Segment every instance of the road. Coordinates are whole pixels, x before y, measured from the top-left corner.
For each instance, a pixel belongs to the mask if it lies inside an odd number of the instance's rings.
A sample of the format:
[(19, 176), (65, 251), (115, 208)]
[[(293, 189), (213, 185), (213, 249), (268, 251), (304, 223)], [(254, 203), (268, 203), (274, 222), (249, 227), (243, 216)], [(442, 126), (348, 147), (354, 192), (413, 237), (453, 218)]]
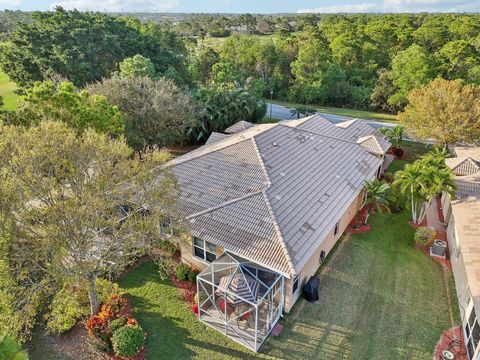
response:
[[(285, 120), (296, 119), (296, 117), (291, 115), (289, 108), (275, 104), (267, 103), (267, 116), (270, 116), (270, 107), (271, 109), (272, 118), (280, 119)], [(337, 115), (335, 115), (317, 112), (326, 119), (335, 124), (350, 120), (353, 118)], [(374, 121), (366, 119), (361, 119), (371, 126), (376, 129), (384, 127), (394, 127), (398, 124), (388, 122), (384, 122)]]

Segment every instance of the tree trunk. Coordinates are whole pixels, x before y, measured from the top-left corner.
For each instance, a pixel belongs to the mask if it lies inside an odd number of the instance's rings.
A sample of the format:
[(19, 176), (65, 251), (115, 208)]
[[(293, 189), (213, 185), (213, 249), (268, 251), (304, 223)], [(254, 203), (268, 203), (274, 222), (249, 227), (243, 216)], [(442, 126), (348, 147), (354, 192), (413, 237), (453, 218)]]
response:
[(100, 309), (100, 306), (98, 297), (98, 293), (96, 285), (96, 276), (91, 275), (93, 276), (88, 280), (88, 292), (90, 304), (90, 311), (92, 316), (98, 313)]

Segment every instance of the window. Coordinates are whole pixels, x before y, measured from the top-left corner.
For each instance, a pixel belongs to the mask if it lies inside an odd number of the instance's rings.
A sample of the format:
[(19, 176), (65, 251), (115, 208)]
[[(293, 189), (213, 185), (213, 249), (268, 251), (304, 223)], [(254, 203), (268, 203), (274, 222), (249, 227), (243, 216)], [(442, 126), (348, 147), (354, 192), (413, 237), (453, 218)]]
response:
[(340, 225), (338, 221), (335, 225), (334, 232), (334, 236), (336, 236), (338, 234), (339, 230), (339, 225)]
[(465, 325), (464, 331), (465, 329), (466, 343), (470, 360), (475, 352), (480, 340), (480, 326), (477, 319), (474, 306), (471, 307), (470, 313), (468, 317), (468, 321)]
[(193, 240), (193, 246), (194, 256), (201, 259), (201, 260), (209, 262), (213, 262), (216, 258), (216, 246), (204, 240), (194, 237)]
[(292, 295), (295, 294), (298, 288), (299, 282), (299, 275), (298, 275), (294, 277), (292, 287)]
[(326, 255), (325, 251), (322, 250), (320, 254), (320, 263), (323, 263), (325, 259)]

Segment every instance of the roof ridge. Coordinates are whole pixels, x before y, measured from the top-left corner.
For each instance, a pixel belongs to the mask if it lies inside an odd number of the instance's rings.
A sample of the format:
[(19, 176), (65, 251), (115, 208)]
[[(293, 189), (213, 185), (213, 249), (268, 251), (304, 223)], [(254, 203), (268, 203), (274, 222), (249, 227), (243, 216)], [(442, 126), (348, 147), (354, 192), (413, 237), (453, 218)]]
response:
[(284, 239), (279, 225), (276, 219), (276, 217), (265, 190), (263, 190), (262, 193), (263, 197), (269, 213), (272, 218), (272, 220), (275, 231), (279, 237), (280, 243), (281, 248), (284, 254), (291, 272), (294, 276), (296, 273), (295, 267), (293, 263), (288, 250)]
[(261, 154), (259, 150), (256, 142), (254, 137), (251, 138), (253, 144), (254, 150), (258, 157), (259, 158), (260, 166), (262, 169), (265, 177), (266, 177), (268, 184), (267, 189), (271, 186), (271, 182), (270, 177), (267, 170)]
[(349, 143), (358, 145), (358, 143), (342, 138), (336, 137), (331, 135), (327, 135), (322, 133), (320, 133), (313, 131), (300, 128), (294, 127), (289, 126), (282, 123), (280, 123), (277, 125), (287, 127), (308, 133), (333, 139), (343, 141)]
[[(193, 153), (187, 153), (168, 162), (167, 165), (178, 165), (198, 158), (212, 153), (220, 151), (249, 140), (258, 134), (254, 134), (250, 137), (246, 138), (242, 138), (243, 134), (242, 135), (243, 131), (229, 135), (224, 139), (222, 139), (217, 142), (211, 144), (205, 145), (195, 150), (194, 152), (201, 149), (204, 146), (211, 147), (213, 149), (206, 149), (207, 151), (200, 152), (192, 154)], [(278, 124), (257, 124), (255, 126), (245, 130), (244, 131), (250, 130), (260, 125), (275, 125), (273, 126), (266, 127), (262, 132), (267, 131), (271, 129)], [(233, 140), (233, 142), (226, 144), (221, 144), (224, 142)]]
[(258, 190), (254, 192), (244, 195), (240, 197), (229, 200), (220, 204), (203, 210), (192, 214), (184, 218), (187, 220), (189, 220), (195, 217), (200, 216), (213, 211), (220, 209), (224, 207), (240, 201), (254, 196), (263, 193), (264, 189), (260, 190)]

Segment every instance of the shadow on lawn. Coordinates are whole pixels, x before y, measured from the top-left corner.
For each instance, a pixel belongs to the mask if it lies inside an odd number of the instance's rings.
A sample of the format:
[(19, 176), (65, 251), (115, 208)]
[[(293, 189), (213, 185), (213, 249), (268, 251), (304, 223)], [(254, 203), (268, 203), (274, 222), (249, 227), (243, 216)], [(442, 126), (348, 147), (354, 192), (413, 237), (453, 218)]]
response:
[[(237, 350), (232, 347), (232, 342), (226, 337), (216, 343), (208, 340), (213, 338), (218, 339), (219, 334), (201, 323), (190, 313), (191, 321), (187, 322), (180, 316), (173, 316), (163, 315), (159, 313), (159, 303), (151, 301), (145, 297), (138, 296), (128, 293), (127, 296), (133, 305), (135, 316), (147, 333), (147, 359), (188, 359), (199, 358), (199, 354), (195, 349), (204, 349), (212, 354), (212, 359), (217, 357), (213, 354), (222, 354), (225, 358), (248, 359), (254, 359), (259, 358), (254, 354), (248, 355), (248, 350), (242, 351)], [(187, 304), (182, 302), (178, 302), (178, 309), (179, 315), (183, 315), (185, 311), (190, 311)], [(160, 279), (150, 277), (142, 280), (152, 281), (156, 283), (174, 287), (170, 283), (161, 281)], [(199, 334), (203, 335), (204, 339), (198, 339)], [(224, 343), (224, 345), (217, 344), (219, 342)], [(124, 287), (128, 291), (129, 287)], [(233, 345), (238, 347), (237, 343)]]

